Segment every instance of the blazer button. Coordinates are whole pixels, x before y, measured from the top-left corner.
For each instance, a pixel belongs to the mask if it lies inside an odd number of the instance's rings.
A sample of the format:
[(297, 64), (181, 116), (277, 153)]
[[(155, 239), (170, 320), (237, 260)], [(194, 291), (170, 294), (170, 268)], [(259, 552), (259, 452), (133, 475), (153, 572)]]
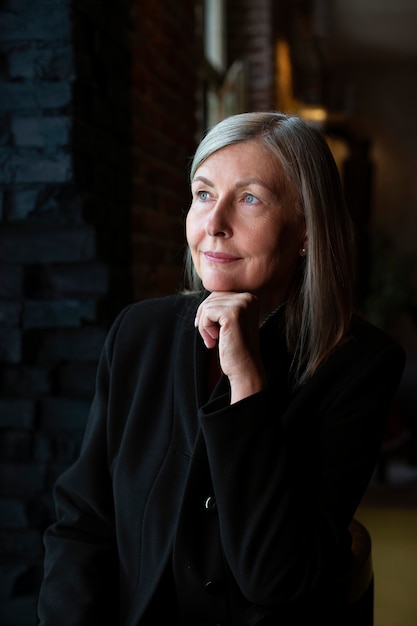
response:
[(216, 511), (217, 507), (216, 499), (212, 496), (208, 496), (204, 502), (204, 506), (206, 511), (212, 513)]
[(217, 594), (221, 592), (222, 590), (222, 585), (219, 581), (214, 579), (210, 579), (205, 583), (204, 587), (207, 592), (211, 594)]

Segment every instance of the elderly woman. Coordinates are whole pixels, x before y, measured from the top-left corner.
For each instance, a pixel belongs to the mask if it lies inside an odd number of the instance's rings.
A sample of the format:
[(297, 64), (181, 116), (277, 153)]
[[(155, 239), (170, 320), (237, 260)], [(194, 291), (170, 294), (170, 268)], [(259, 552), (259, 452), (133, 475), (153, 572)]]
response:
[(192, 201), (186, 219), (188, 288), (177, 294), (132, 304), (119, 314), (108, 334), (97, 372), (97, 387), (81, 453), (76, 463), (59, 477), (55, 490), (57, 520), (45, 533), (45, 573), (39, 599), (40, 626), (151, 625), (161, 622), (173, 625), (237, 625), (321, 623), (340, 626), (346, 617), (337, 582), (348, 568), (350, 549), (349, 526), (374, 470), (384, 430), (386, 416), (404, 367), (404, 350), (354, 311), (354, 238), (335, 163), (322, 133), (297, 117), (270, 111), (231, 116), (210, 130), (198, 146), (191, 170)]

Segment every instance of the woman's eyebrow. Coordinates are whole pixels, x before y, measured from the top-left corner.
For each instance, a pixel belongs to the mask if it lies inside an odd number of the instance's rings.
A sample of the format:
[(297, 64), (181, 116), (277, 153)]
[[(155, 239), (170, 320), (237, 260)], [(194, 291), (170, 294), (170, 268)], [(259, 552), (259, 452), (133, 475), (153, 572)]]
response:
[(237, 182), (235, 186), (238, 187), (243, 187), (251, 184), (255, 184), (268, 188), (268, 186), (260, 179), (256, 177), (251, 177)]
[(209, 186), (213, 187), (214, 185), (210, 180), (202, 176), (195, 176), (191, 182), (192, 184), (196, 182), (200, 181)]
[[(235, 187), (238, 188), (244, 187), (251, 184), (255, 184), (263, 187), (271, 191), (270, 187), (263, 182), (262, 179), (255, 177), (251, 177), (242, 180), (235, 183)], [(203, 176), (199, 175), (194, 178), (191, 182), (192, 184), (200, 181), (209, 186), (213, 187), (214, 183), (210, 181), (210, 180)]]

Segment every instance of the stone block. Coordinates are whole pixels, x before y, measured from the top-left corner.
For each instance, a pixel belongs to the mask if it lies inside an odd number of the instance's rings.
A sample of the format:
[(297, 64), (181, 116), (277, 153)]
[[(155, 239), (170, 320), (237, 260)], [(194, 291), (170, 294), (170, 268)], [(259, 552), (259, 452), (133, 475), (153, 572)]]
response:
[(91, 401), (92, 397), (94, 393), (97, 368), (97, 364), (95, 363), (72, 362), (74, 363), (66, 363), (59, 367), (57, 373), (58, 384), (60, 391), (64, 396)]
[[(10, 145), (11, 135), (10, 131), (10, 127), (9, 114), (4, 111), (2, 104), (2, 100), (0, 100), (0, 146), (5, 146)], [(0, 214), (2, 214), (3, 210), (4, 195), (1, 191), (0, 196)], [(1, 77), (0, 79), (0, 86), (1, 84)]]
[(36, 558), (42, 556), (43, 552), (42, 537), (40, 531), (28, 529), (16, 529), (18, 530), (0, 531), (0, 544), (2, 548), (2, 553), (6, 558), (10, 556), (24, 556), (27, 560)]
[(23, 147), (32, 147), (52, 149), (58, 146), (68, 146), (70, 139), (71, 124), (69, 116), (51, 116), (47, 117), (41, 116), (28, 116), (14, 115), (11, 120), (11, 132), (14, 143), (18, 148)]
[(81, 225), (85, 222), (82, 217), (82, 208), (80, 198), (76, 194), (71, 182), (68, 185), (59, 183), (57, 184), (44, 184), (40, 183), (34, 186), (18, 186), (8, 191), (8, 202), (6, 203), (4, 213), (7, 221), (11, 222), (25, 219), (28, 217), (47, 217), (49, 223)]
[(95, 234), (93, 229), (87, 225), (77, 226), (71, 226), (51, 225), (25, 222), (5, 225), (0, 226), (0, 263), (44, 264), (53, 263), (62, 263), (84, 261), (89, 261), (93, 259), (95, 254)]
[(8, 48), (8, 52), (5, 60), (8, 70), (8, 77), (14, 80), (23, 80), (34, 79), (37, 74), (37, 65), (36, 61), (37, 53), (37, 46), (26, 41), (22, 42), (11, 42)]
[(6, 365), (4, 363), (0, 368), (1, 375), (0, 378), (0, 394), (4, 397), (9, 397), (9, 399), (35, 397), (41, 395), (46, 395), (50, 392), (51, 386), (50, 370), (46, 368), (38, 368), (23, 364), (19, 364), (15, 365), (11, 364)]
[(20, 302), (16, 301), (12, 301), (0, 299), (0, 328), (5, 329), (10, 328), (15, 328), (19, 326), (20, 318), (21, 318), (22, 306)]
[(46, 433), (40, 433), (39, 431), (35, 431), (33, 435), (33, 461), (37, 463), (43, 464), (49, 463), (53, 457), (51, 442), (51, 437)]
[(1, 108), (4, 111), (11, 111), (15, 112), (22, 111), (41, 111), (49, 109), (58, 110), (71, 104), (72, 98), (72, 86), (70, 82), (66, 81), (46, 82), (8, 82), (0, 78)]
[(0, 527), (3, 529), (14, 529), (25, 528), (27, 525), (27, 520), (25, 506), (21, 500), (9, 499), (4, 499), (0, 499)]
[(78, 329), (52, 330), (40, 331), (39, 336), (38, 365), (45, 363), (68, 361), (97, 362), (105, 339), (105, 330), (93, 327), (84, 327)]
[(6, 430), (2, 429), (0, 432), (0, 457), (5, 464), (9, 462), (26, 463), (30, 463), (33, 458), (33, 439), (31, 431), (13, 430)]
[(8, 70), (9, 77), (15, 80), (29, 80), (36, 79), (53, 81), (66, 79), (70, 80), (74, 78), (74, 67), (72, 53), (70, 46), (61, 44), (57, 45), (53, 42), (45, 44), (45, 42), (39, 43), (29, 43), (25, 40), (24, 44), (19, 43), (12, 46), (7, 56)]
[(65, 297), (96, 296), (106, 294), (108, 290), (108, 270), (103, 264), (96, 262), (89, 262), (85, 263), (74, 263), (62, 265), (52, 265), (37, 267), (32, 270), (30, 278), (30, 290), (33, 297)]
[(10, 200), (7, 212), (7, 219), (11, 221), (19, 220), (23, 220), (35, 212), (36, 204), (39, 193), (39, 185), (37, 188), (25, 189), (15, 188), (10, 193)]
[(0, 14), (0, 40), (4, 41), (25, 40), (56, 40), (69, 38), (71, 33), (69, 3), (57, 2), (54, 0), (38, 0), (34, 3), (29, 0), (8, 0), (6, 6)]
[(21, 338), (22, 334), (20, 330), (16, 329), (0, 329), (0, 362), (11, 363), (17, 363), (21, 361), (22, 354), (21, 353)]
[(57, 150), (52, 154), (46, 151), (40, 153), (37, 149), (21, 148), (15, 150), (5, 149), (0, 149), (0, 177), (6, 184), (65, 183), (71, 180), (72, 176), (72, 160), (70, 154), (61, 150)]
[[(61, 299), (59, 300), (49, 300), (26, 301), (24, 305), (23, 316), (23, 328), (60, 328), (77, 327), (81, 326), (84, 321), (92, 322), (96, 319), (95, 300), (90, 300)], [(0, 304), (0, 317), (1, 315), (1, 302)]]
[(45, 488), (45, 467), (42, 465), (36, 465), (33, 463), (8, 463), (0, 462), (0, 497), (13, 498), (20, 498), (24, 499), (43, 492)]
[(40, 422), (42, 430), (51, 432), (68, 433), (79, 433), (84, 431), (90, 408), (90, 402), (65, 398), (55, 397), (49, 397), (41, 401)]
[(2, 429), (11, 428), (28, 430), (33, 428), (35, 415), (35, 401), (31, 399), (8, 398), (0, 398), (0, 428)]

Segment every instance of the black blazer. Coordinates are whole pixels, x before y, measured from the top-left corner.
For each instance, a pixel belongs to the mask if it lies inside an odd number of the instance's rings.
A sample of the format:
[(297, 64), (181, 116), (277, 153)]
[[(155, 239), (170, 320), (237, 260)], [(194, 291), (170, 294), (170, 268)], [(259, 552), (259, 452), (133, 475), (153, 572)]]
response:
[[(377, 328), (357, 318), (352, 327), (352, 339), (334, 352), (307, 383), (293, 394), (289, 384), (290, 361), (282, 334), (282, 311), (268, 319), (260, 330), (262, 355), (269, 382), (268, 389), (230, 406), (228, 380), (223, 376), (211, 396), (207, 389), (209, 354), (193, 324), (200, 297), (191, 295), (160, 298), (132, 304), (117, 317), (106, 339), (97, 374), (97, 388), (79, 460), (59, 477), (55, 489), (57, 520), (45, 533), (45, 574), (39, 598), (40, 626), (96, 626), (106, 623), (137, 626), (167, 571), (185, 612), (183, 624), (248, 624), (285, 623), (284, 616), (320, 609), (320, 595), (342, 572), (349, 549), (347, 527), (361, 500), (375, 466), (391, 402), (406, 360), (402, 348)], [(162, 593), (158, 603), (170, 602)]]

